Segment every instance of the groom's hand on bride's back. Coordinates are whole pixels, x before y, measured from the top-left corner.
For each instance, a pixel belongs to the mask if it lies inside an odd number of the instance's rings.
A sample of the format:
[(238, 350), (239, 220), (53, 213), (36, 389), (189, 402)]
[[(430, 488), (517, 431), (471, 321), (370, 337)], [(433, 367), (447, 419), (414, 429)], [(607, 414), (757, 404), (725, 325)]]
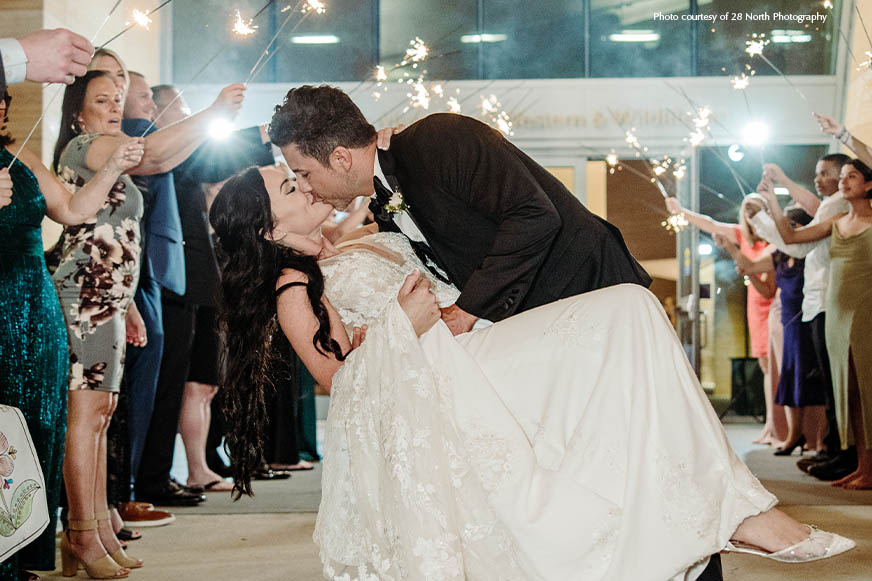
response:
[(440, 310), (435, 296), (430, 290), (430, 281), (417, 270), (407, 276), (398, 294), (397, 300), (411, 323), (415, 332), (419, 336), (431, 328), (440, 318)]

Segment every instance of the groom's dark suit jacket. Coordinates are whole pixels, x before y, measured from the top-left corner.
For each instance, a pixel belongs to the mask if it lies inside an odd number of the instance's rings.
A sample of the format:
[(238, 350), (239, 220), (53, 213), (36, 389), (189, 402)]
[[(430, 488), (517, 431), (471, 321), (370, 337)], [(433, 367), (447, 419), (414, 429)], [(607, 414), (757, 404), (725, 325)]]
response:
[[(432, 114), (392, 137), (389, 151), (378, 151), (380, 164), (392, 188), (399, 186), (411, 215), (428, 242), (439, 264), (461, 291), (457, 306), (479, 317), (495, 321), (562, 298), (603, 287), (626, 282), (648, 286), (652, 280), (632, 256), (617, 228), (588, 211), (555, 177), (504, 138), (498, 131), (472, 118), (454, 114)], [(381, 229), (391, 229), (392, 224), (377, 220)]]

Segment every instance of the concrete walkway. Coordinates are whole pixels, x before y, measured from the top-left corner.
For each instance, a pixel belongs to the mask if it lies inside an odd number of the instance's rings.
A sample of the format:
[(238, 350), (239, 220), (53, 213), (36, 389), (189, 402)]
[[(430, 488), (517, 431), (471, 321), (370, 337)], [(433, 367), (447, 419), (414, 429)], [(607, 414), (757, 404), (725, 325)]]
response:
[[(213, 493), (200, 507), (176, 510), (177, 521), (170, 526), (141, 530), (144, 538), (130, 544), (129, 553), (144, 560), (147, 565), (129, 576), (136, 581), (181, 580), (222, 581), (255, 579), (316, 581), (321, 578), (317, 548), (311, 539), (319, 495), (320, 469), (298, 474), (286, 481), (255, 483), (255, 497), (234, 503), (224, 493)], [(728, 425), (727, 430), (734, 447), (768, 488), (780, 498), (782, 508), (794, 518), (856, 539), (858, 548), (837, 558), (800, 565), (787, 565), (748, 555), (726, 554), (722, 557), (725, 581), (805, 580), (812, 581), (869, 581), (872, 577), (872, 491), (852, 492), (834, 488), (800, 473), (795, 467), (796, 455), (791, 458), (772, 457), (770, 448), (753, 446), (750, 442), (759, 431), (757, 425)], [(60, 572), (42, 574), (45, 580), (61, 580)], [(85, 580), (84, 570), (77, 577)]]

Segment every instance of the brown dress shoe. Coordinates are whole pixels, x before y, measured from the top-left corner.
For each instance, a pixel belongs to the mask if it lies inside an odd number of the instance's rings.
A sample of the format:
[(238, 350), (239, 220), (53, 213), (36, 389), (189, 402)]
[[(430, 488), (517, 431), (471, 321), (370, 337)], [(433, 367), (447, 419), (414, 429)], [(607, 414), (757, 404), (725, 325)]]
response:
[(176, 519), (172, 513), (155, 509), (152, 504), (143, 502), (130, 502), (119, 505), (119, 513), (124, 521), (126, 526), (135, 527), (153, 527), (166, 525), (171, 523)]

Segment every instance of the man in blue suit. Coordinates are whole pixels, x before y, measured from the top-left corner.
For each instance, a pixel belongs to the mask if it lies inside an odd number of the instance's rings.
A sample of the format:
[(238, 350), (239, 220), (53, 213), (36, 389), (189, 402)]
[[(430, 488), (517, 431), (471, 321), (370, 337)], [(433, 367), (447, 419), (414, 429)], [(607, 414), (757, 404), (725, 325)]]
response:
[[(133, 344), (128, 347), (125, 364), (130, 462), (130, 481), (134, 481), (141, 462), (153, 411), (164, 345), (164, 332), (162, 306), (162, 293), (164, 289), (177, 294), (185, 294), (186, 282), (183, 235), (172, 172), (136, 178), (144, 199), (143, 230), (143, 255), (139, 285), (134, 298), (145, 332), (146, 341), (144, 345)], [(151, 126), (157, 112), (151, 89), (143, 75), (130, 70), (130, 87), (125, 103), (122, 128), (128, 135), (137, 136), (157, 130), (157, 126)], [(177, 488), (163, 503), (173, 505), (192, 505), (206, 499), (201, 493)], [(134, 338), (140, 334), (140, 322), (134, 313), (127, 320), (128, 338)]]

